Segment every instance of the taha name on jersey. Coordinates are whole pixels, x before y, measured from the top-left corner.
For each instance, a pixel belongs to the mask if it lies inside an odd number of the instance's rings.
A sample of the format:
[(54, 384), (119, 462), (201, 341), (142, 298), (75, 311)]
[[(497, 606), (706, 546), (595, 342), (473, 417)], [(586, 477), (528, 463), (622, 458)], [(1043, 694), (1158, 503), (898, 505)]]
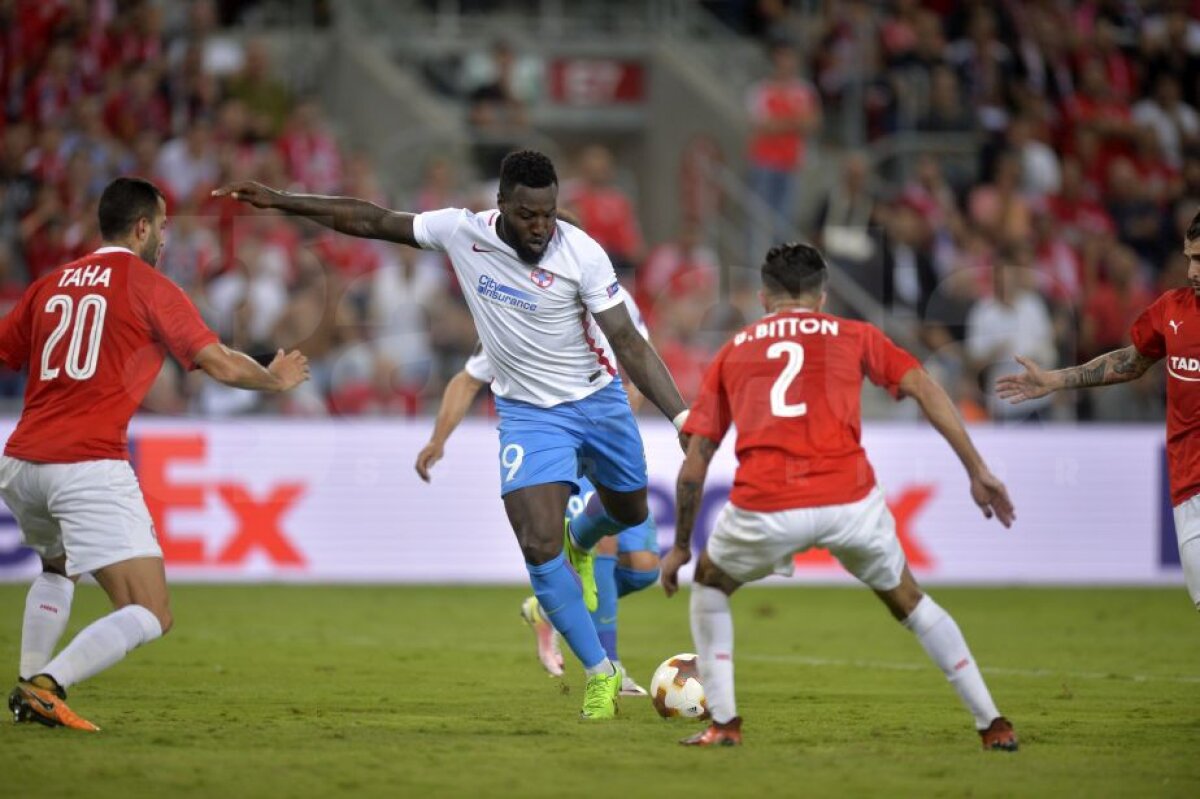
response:
[(81, 287), (110, 286), (111, 268), (107, 267), (102, 268), (97, 265), (90, 265), (85, 267), (74, 267), (65, 269), (58, 283), (58, 287), (67, 287), (74, 286)]

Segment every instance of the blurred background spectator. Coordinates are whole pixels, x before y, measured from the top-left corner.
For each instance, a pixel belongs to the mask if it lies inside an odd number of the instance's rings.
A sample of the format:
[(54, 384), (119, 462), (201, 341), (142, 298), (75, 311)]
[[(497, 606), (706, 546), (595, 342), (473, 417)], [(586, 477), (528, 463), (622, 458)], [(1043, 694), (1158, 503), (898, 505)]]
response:
[[(716, 129), (694, 131), (677, 164), (654, 164), (655, 180), (679, 178), (679, 207), (652, 207), (637, 135), (579, 124), (603, 87), (629, 77), (606, 66), (584, 70), (602, 47), (591, 40), (576, 72), (565, 72), (558, 52), (526, 45), (545, 29), (501, 24), (537, 13), (515, 0), (491, 2), (495, 25), (471, 28), (459, 50), (399, 67), (437, 96), (470, 138), (464, 148), (424, 146), (407, 174), (366, 153), (362, 130), (322, 105), (323, 79), (281, 53), (257, 21), (293, 8), (270, 0), (0, 1), (0, 305), (9, 306), (32, 279), (96, 247), (95, 201), (105, 184), (119, 173), (151, 177), (167, 192), (172, 219), (161, 269), (191, 294), (211, 324), (234, 343), (265, 356), (278, 347), (302, 346), (312, 359), (314, 380), (296, 395), (279, 402), (212, 386), (167, 364), (146, 406), (158, 413), (409, 414), (431, 412), (445, 380), (459, 369), (477, 338), (452, 270), (442, 255), (336, 235), (315, 226), (210, 198), (211, 187), (250, 178), (291, 190), (349, 194), (402, 210), (493, 207), (498, 161), (513, 147), (533, 145), (553, 152), (562, 180), (560, 203), (607, 250), (622, 280), (640, 301), (658, 347), (688, 397), (726, 335), (759, 315), (756, 266), (769, 240), (803, 237), (821, 245), (838, 274), (830, 299), (838, 312), (868, 316), (921, 356), (969, 418), (1139, 420), (1160, 416), (1161, 374), (1108, 393), (1067, 395), (1017, 414), (989, 399), (990, 386), (1021, 352), (1048, 366), (1082, 360), (1127, 342), (1128, 324), (1159, 291), (1181, 284), (1187, 266), (1178, 253), (1184, 229), (1200, 205), (1200, 27), (1196, 4), (1187, 2), (993, 3), (910, 0), (788, 1), (705, 0), (698, 4), (754, 55), (751, 71), (728, 71), (736, 149)], [(0, 401), (19, 404), (22, 376), (0, 370)], [(764, 217), (721, 221), (739, 196)], [(339, 14), (339, 4), (309, 4), (318, 25)], [(659, 88), (652, 75), (641, 75), (647, 104)], [(400, 132), (395, 154), (407, 158), (407, 132)], [(433, 14), (455, 4), (412, 3)], [(728, 169), (729, 182), (715, 181), (706, 169)]]

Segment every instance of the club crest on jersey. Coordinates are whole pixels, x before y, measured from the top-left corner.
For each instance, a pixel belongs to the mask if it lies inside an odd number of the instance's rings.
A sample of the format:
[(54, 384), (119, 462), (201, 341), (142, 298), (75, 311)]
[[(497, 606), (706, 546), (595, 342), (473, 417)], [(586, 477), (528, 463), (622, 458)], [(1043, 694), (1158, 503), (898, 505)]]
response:
[(554, 283), (555, 275), (547, 270), (540, 268), (534, 268), (530, 274), (531, 281), (541, 289), (548, 289)]
[(531, 312), (536, 311), (538, 307), (537, 296), (501, 283), (487, 275), (480, 275), (477, 286), (477, 293), (482, 297), (492, 302), (520, 310)]
[(607, 288), (607, 296), (610, 298), (614, 297), (620, 290), (620, 286), (619, 282), (615, 282)]

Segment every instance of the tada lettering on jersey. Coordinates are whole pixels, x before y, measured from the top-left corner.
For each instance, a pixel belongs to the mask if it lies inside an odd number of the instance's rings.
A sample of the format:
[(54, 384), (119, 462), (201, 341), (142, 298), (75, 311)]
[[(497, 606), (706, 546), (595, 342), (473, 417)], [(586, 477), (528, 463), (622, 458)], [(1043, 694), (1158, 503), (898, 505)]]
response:
[[(1177, 356), (1170, 356), (1168, 371), (1172, 376), (1178, 379), (1191, 382), (1200, 382), (1200, 359), (1196, 358)], [(1180, 374), (1180, 372), (1188, 372), (1193, 373), (1190, 375)]]
[(830, 319), (822, 319), (810, 317), (785, 317), (764, 320), (756, 324), (752, 330), (743, 330), (734, 337), (735, 346), (751, 341), (769, 338), (784, 338), (793, 337), (799, 334), (808, 335), (838, 335), (839, 329), (838, 321)]
[(90, 265), (85, 267), (74, 267), (65, 269), (58, 284), (59, 287), (93, 287), (101, 285), (110, 287), (111, 267), (102, 268), (97, 265)]

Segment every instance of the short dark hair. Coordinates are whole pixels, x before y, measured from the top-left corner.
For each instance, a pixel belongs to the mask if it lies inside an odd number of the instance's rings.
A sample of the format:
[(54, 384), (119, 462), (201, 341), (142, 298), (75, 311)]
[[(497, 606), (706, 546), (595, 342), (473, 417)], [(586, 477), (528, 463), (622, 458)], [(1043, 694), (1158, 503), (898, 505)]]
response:
[(1195, 241), (1200, 239), (1200, 211), (1199, 209), (1193, 217), (1186, 231), (1185, 236), (1188, 241)]
[(154, 219), (158, 211), (158, 201), (164, 198), (163, 193), (151, 182), (140, 178), (120, 177), (112, 181), (105, 189), (99, 201), (98, 212), (100, 233), (103, 239), (110, 240), (124, 236), (132, 229), (139, 219)]
[(511, 152), (503, 158), (500, 169), (499, 192), (502, 196), (507, 196), (516, 185), (523, 185), (530, 188), (544, 188), (558, 183), (557, 175), (552, 161), (543, 153), (529, 149)]
[(768, 252), (761, 268), (762, 286), (768, 294), (784, 294), (794, 297), (816, 294), (823, 290), (828, 276), (828, 269), (825, 259), (819, 250), (811, 245), (792, 242), (772, 247)]

